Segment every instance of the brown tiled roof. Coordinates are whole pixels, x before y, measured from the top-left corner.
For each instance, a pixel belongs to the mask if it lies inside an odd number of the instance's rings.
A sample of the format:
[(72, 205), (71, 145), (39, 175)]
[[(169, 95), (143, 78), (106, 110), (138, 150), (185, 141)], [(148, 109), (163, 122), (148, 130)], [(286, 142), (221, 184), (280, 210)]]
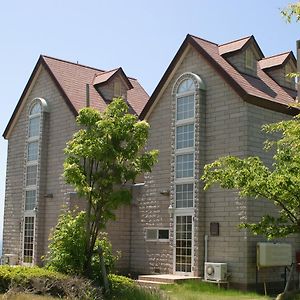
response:
[(290, 104), (294, 103), (294, 99), (289, 95), (292, 93), (287, 93), (285, 89), (280, 86), (262, 70), (258, 67), (257, 77), (255, 77), (241, 73), (235, 68), (222, 56), (220, 54), (219, 50), (220, 46), (211, 42), (192, 35), (187, 35), (187, 36), (156, 88), (150, 98), (141, 114), (141, 118), (145, 118), (145, 117), (153, 104), (179, 59), (188, 45), (193, 46), (199, 54), (203, 56), (208, 62), (239, 95), (244, 101), (269, 109), (293, 115), (299, 113), (298, 109), (289, 107)]
[(279, 54), (264, 58), (263, 59), (259, 61), (259, 67), (262, 69), (267, 69), (280, 66), (283, 65), (286, 60), (291, 56), (293, 56), (293, 53), (291, 52), (287, 52)]
[[(21, 105), (22, 101), (30, 87), (32, 81), (40, 65), (43, 65), (46, 69), (63, 96), (64, 100), (72, 112), (76, 115), (80, 109), (86, 106), (86, 84), (90, 84), (90, 106), (103, 111), (107, 105), (105, 101), (93, 86), (94, 79), (97, 75), (105, 73), (105, 71), (91, 67), (86, 66), (46, 56), (40, 56), (40, 57), (23, 92), (10, 120), (3, 134), (5, 139)], [(145, 91), (136, 79), (126, 77), (129, 83), (133, 88), (128, 91), (127, 99), (129, 104), (136, 114), (139, 116), (149, 98), (148, 94)], [(121, 68), (115, 70), (117, 71)]]
[(237, 40), (220, 45), (219, 48), (220, 55), (222, 55), (240, 50), (244, 47), (251, 38), (251, 36), (249, 36)]
[(101, 85), (105, 84), (111, 80), (116, 76), (118, 75), (122, 77), (128, 88), (128, 89), (132, 89), (133, 87), (128, 78), (125, 74), (122, 68), (121, 67), (119, 68), (105, 72), (95, 75), (95, 77), (93, 81), (93, 85)]

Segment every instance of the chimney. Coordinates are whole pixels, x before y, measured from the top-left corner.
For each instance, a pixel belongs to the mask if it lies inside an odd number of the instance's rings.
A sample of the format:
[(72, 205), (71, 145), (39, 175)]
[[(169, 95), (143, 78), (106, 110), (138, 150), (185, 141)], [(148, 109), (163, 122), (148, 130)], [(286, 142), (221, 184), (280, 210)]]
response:
[(86, 107), (89, 107), (90, 105), (90, 95), (89, 84), (86, 84)]
[[(300, 74), (300, 41), (299, 39), (296, 43), (297, 53), (297, 73)], [(298, 75), (297, 80), (297, 101), (300, 102), (300, 78)]]

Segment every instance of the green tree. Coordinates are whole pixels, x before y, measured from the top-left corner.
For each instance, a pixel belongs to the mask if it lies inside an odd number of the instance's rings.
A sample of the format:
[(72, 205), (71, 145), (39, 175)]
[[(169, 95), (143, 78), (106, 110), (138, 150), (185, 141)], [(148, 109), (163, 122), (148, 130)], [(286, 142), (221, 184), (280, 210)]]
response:
[(139, 174), (146, 172), (150, 172), (152, 167), (157, 160), (158, 150), (143, 151), (148, 138), (149, 125), (144, 121), (138, 121), (137, 116), (128, 113), (128, 107), (124, 100), (120, 98), (112, 101), (103, 113), (91, 108), (85, 108), (80, 111), (76, 120), (81, 129), (75, 133), (72, 139), (68, 142), (65, 150), (66, 158), (64, 164), (64, 175), (66, 182), (72, 185), (80, 196), (87, 200), (87, 204), (85, 222), (86, 239), (84, 243), (84, 255), (85, 259), (83, 268), (86, 276), (90, 277), (92, 272), (91, 265), (95, 244), (100, 231), (104, 229), (107, 221), (115, 218), (114, 211), (121, 205), (130, 202), (131, 196), (131, 192), (125, 183), (132, 183)]
[(276, 133), (281, 136), (277, 139), (267, 140), (265, 144), (265, 149), (270, 151), (271, 147), (275, 151), (273, 157), (273, 163), (271, 167), (266, 166), (262, 160), (258, 157), (250, 157), (242, 159), (234, 156), (229, 156), (220, 158), (214, 162), (205, 166), (202, 178), (205, 182), (205, 191), (215, 183), (219, 184), (223, 189), (238, 189), (240, 197), (250, 197), (249, 201), (253, 198), (259, 200), (266, 199), (272, 202), (278, 209), (278, 216), (265, 214), (258, 223), (241, 223), (241, 227), (248, 228), (255, 234), (265, 235), (269, 239), (280, 237), (284, 237), (292, 233), (300, 233), (300, 117), (299, 115), (288, 121), (282, 121), (277, 123), (263, 126), (263, 130), (268, 133)]
[[(85, 222), (86, 212), (82, 211), (78, 213), (78, 210), (70, 211), (68, 210), (60, 215), (58, 222), (56, 226), (51, 233), (50, 237), (49, 252), (46, 265), (49, 269), (71, 275), (76, 275), (80, 276), (84, 275), (85, 249), (84, 244), (86, 239)], [(103, 250), (103, 254), (105, 266), (108, 273), (112, 271), (120, 255), (118, 252), (114, 255), (112, 250), (112, 246), (107, 237), (107, 234), (103, 233), (97, 238), (94, 248), (96, 250), (100, 245)], [(102, 282), (100, 262), (98, 254), (95, 252), (92, 258), (92, 274), (91, 278), (96, 281)]]
[(292, 3), (287, 6), (286, 8), (281, 11), (281, 13), (283, 16), (289, 23), (294, 19), (298, 22), (300, 21), (300, 1), (299, 1)]

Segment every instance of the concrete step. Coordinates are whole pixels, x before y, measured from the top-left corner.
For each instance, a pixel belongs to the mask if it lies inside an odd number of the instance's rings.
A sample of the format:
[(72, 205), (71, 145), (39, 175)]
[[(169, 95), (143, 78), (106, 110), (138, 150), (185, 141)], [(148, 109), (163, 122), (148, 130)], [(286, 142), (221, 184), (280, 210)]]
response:
[(157, 275), (140, 275), (138, 278), (138, 280), (151, 282), (151, 281), (160, 283), (161, 284), (165, 283), (170, 284), (179, 283), (185, 280), (201, 280), (201, 278), (199, 277), (185, 276), (181, 275), (165, 274), (161, 274)]
[(151, 281), (146, 280), (142, 280), (138, 279), (139, 280), (135, 280), (135, 281), (138, 285), (142, 287), (153, 288), (159, 288), (160, 285), (166, 285), (171, 284), (171, 283), (155, 281), (151, 280)]

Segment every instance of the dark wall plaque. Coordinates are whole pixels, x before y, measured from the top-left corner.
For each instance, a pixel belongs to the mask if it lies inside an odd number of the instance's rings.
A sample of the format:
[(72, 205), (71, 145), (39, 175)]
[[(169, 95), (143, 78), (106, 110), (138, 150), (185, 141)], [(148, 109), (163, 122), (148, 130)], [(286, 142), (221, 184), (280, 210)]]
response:
[(219, 236), (219, 223), (217, 222), (211, 222), (210, 225), (210, 235), (213, 236)]

